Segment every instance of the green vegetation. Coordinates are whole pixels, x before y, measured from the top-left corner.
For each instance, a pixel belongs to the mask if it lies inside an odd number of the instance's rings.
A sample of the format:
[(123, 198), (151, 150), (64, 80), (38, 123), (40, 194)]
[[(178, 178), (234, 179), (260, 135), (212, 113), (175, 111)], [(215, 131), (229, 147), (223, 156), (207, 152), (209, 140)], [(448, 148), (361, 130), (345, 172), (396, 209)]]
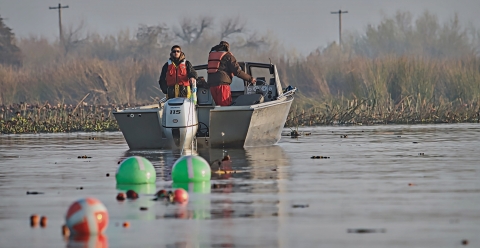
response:
[[(409, 13), (400, 12), (393, 17), (386, 17), (378, 26), (368, 26), (364, 34), (347, 34), (342, 49), (335, 43), (304, 56), (299, 56), (284, 47), (269, 33), (261, 35), (247, 29), (245, 24), (237, 18), (222, 21), (220, 30), (215, 30), (213, 18), (184, 19), (176, 27), (140, 25), (135, 32), (124, 31), (115, 36), (87, 35), (82, 26), (65, 30), (64, 46), (36, 37), (15, 39), (13, 33), (0, 21), (0, 30), (7, 30), (8, 44), (16, 44), (22, 51), (21, 63), (14, 62), (20, 52), (16, 52), (10, 63), (0, 63), (0, 110), (0, 129), (2, 133), (118, 130), (109, 110), (120, 105), (128, 106), (154, 102), (163, 97), (158, 87), (159, 70), (168, 58), (168, 53), (172, 44), (181, 44), (189, 60), (194, 64), (205, 63), (209, 49), (223, 39), (228, 39), (232, 46), (232, 50), (239, 60), (267, 62), (271, 59), (277, 66), (284, 86), (291, 85), (299, 89), (287, 122), (287, 126), (332, 124), (423, 123), (478, 122), (480, 109), (480, 31), (472, 27), (465, 28), (461, 26), (456, 16), (442, 25), (434, 15), (426, 12), (415, 20)], [(73, 112), (73, 107), (79, 103), (83, 103)], [(56, 108), (43, 108), (50, 104)]]
[(0, 107), (0, 133), (7, 134), (30, 133), (74, 132), (77, 131), (96, 132), (103, 131), (118, 131), (119, 129), (116, 121), (111, 113), (115, 106), (89, 106), (81, 105), (75, 107), (71, 105), (57, 105), (53, 106), (46, 104), (42, 106), (37, 105), (19, 104), (8, 106)]

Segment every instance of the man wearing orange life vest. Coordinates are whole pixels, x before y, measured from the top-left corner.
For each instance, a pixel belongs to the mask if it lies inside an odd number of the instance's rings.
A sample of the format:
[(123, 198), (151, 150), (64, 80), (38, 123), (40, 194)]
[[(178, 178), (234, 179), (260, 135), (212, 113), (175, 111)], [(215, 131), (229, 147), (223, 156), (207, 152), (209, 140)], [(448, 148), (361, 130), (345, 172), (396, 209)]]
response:
[(185, 97), (190, 98), (191, 93), (190, 86), (197, 78), (197, 74), (192, 65), (189, 61), (185, 59), (185, 54), (181, 50), (181, 46), (176, 45), (171, 48), (170, 58), (167, 63), (165, 63), (162, 69), (159, 81), (160, 87), (163, 93), (166, 94), (168, 99), (178, 97)]
[(230, 51), (228, 42), (222, 40), (220, 43), (212, 48), (209, 54), (208, 63), (208, 78), (207, 82), (210, 87), (211, 94), (217, 106), (229, 106), (232, 102), (230, 87), (234, 75), (248, 82), (255, 84), (256, 80), (251, 76), (242, 70), (236, 59)]

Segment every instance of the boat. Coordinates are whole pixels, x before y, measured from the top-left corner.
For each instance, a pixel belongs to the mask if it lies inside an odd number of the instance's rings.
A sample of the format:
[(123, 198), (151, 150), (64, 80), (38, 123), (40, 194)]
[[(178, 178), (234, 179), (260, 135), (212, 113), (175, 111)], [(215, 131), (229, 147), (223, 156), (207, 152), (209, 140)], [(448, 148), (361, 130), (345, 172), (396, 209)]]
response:
[[(163, 99), (157, 104), (115, 110), (113, 113), (128, 145), (131, 150), (145, 149), (224, 148), (239, 148), (274, 145), (279, 141), (293, 100), (296, 88), (290, 86), (283, 90), (276, 66), (272, 64), (249, 62), (240, 62), (241, 69), (256, 78), (256, 84), (252, 85), (237, 77), (233, 77), (231, 86), (232, 100), (232, 106), (216, 106), (208, 88), (197, 87), (197, 99), (196, 104), (193, 99), (180, 97), (171, 99)], [(207, 64), (193, 66), (200, 77), (207, 78)]]

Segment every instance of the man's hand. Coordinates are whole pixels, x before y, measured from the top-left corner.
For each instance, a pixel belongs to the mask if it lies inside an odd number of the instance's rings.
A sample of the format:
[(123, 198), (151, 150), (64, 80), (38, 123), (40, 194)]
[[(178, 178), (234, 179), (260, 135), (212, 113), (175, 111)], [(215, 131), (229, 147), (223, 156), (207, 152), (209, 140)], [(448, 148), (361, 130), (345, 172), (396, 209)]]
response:
[(252, 82), (251, 80), (252, 85), (256, 85), (256, 81), (258, 81), (254, 78), (252, 78)]

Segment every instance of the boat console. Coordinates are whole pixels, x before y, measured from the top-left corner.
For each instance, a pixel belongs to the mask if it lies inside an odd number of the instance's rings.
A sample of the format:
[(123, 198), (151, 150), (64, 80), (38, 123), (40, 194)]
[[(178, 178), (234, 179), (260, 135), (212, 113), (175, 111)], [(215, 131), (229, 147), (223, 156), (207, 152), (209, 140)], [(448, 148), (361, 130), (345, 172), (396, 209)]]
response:
[(252, 85), (246, 86), (246, 93), (247, 95), (254, 94), (259, 94), (263, 95), (264, 101), (267, 102), (273, 100), (275, 100), (278, 96), (277, 92), (276, 85), (270, 85), (258, 84), (258, 82), (262, 83), (258, 80), (256, 85)]

